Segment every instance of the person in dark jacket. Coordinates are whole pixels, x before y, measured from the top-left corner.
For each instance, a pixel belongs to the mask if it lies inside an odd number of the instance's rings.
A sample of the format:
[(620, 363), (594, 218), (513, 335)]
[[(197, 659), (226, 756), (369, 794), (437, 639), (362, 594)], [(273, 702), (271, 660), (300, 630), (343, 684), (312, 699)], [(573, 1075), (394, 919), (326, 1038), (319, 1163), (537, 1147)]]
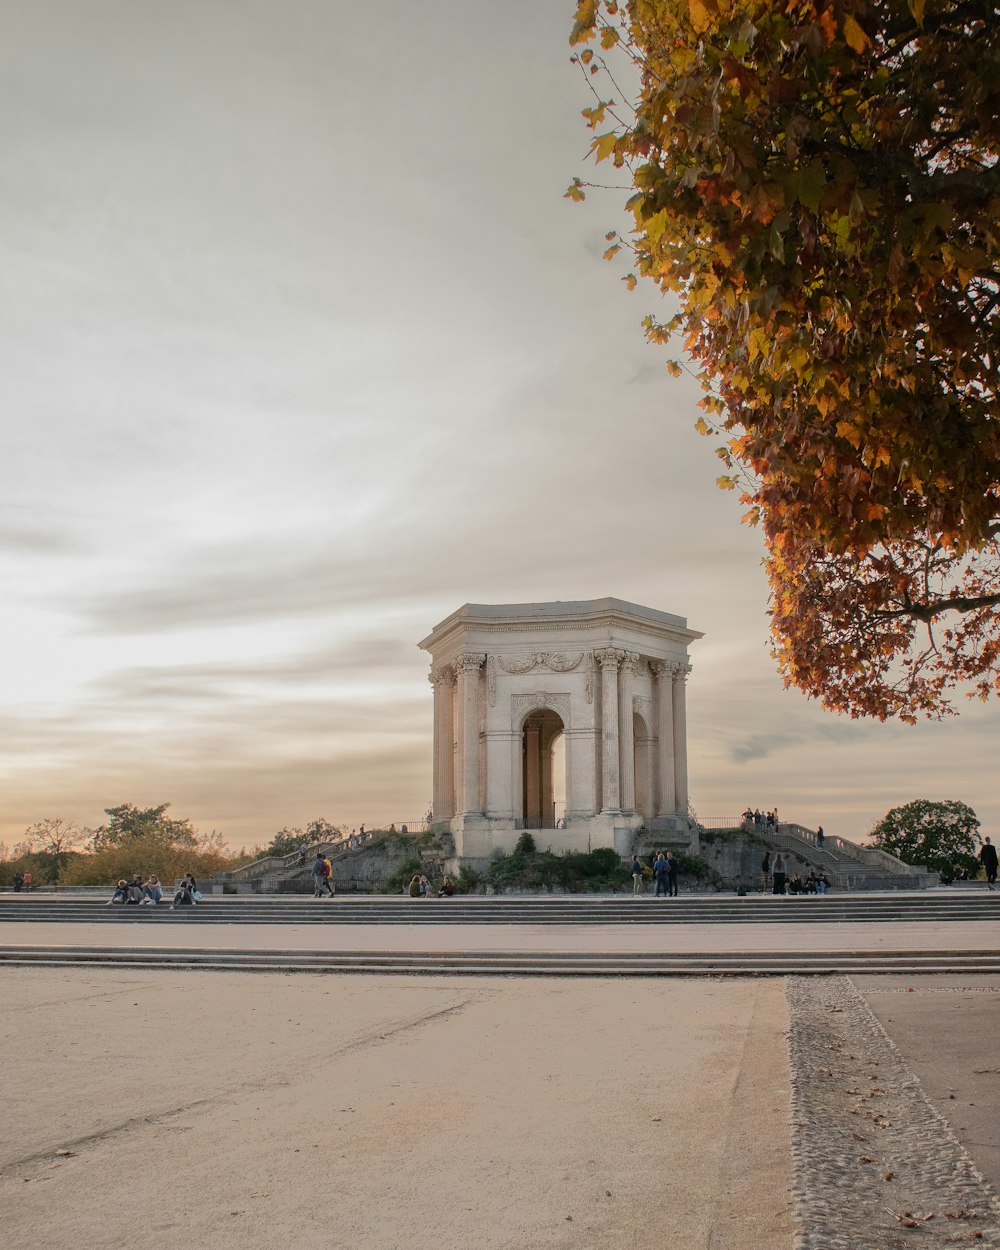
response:
[(632, 857), (630, 870), (633, 881), (633, 894), (637, 895), (641, 894), (643, 873), (643, 867), (638, 857), (634, 854)]
[(679, 864), (672, 852), (668, 851), (666, 857), (668, 896), (676, 897), (678, 893), (678, 880)]
[(784, 861), (779, 851), (775, 856), (773, 863), (773, 895), (784, 895), (786, 891), (786, 871)]
[(998, 871), (998, 854), (989, 837), (986, 837), (978, 857), (983, 867), (986, 877), (988, 889), (994, 889)]
[(177, 906), (194, 906), (196, 902), (195, 894), (197, 890), (197, 883), (191, 874), (186, 874), (179, 883), (170, 907), (171, 911)]

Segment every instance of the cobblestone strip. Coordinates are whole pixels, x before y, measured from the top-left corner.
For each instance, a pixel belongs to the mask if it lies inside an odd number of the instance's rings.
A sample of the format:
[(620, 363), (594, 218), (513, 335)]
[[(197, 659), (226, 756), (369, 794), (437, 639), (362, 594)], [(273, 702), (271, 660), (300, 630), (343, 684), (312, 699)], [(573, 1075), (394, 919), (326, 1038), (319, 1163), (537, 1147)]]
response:
[(792, 1105), (792, 1134), (797, 1250), (924, 1250), (976, 1246), (1000, 1250), (1000, 1201), (904, 1062), (901, 1055), (848, 977), (789, 977), (787, 987)]

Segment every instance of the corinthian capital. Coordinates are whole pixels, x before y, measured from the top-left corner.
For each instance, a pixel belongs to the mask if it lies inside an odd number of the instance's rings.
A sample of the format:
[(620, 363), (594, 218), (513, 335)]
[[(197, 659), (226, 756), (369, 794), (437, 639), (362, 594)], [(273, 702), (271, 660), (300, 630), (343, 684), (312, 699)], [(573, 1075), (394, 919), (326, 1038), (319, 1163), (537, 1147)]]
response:
[(688, 677), (692, 670), (692, 666), (686, 663), (678, 662), (672, 666), (674, 681), (681, 683), (686, 683)]
[(486, 659), (486, 653), (465, 653), (456, 657), (453, 661), (456, 673), (478, 673)]
[(432, 668), (428, 676), (428, 681), (436, 688), (443, 686), (446, 687), (453, 685), (455, 678), (455, 674), (451, 665), (444, 665)]
[(654, 676), (659, 679), (666, 675), (671, 675), (673, 666), (661, 660), (650, 660), (649, 666)]
[(640, 673), (643, 667), (645, 662), (639, 654), (634, 652), (626, 651), (622, 663), (622, 670), (636, 674)]
[(594, 656), (603, 670), (617, 671), (619, 665), (624, 658), (626, 653), (622, 650), (617, 648), (603, 648), (594, 650)]

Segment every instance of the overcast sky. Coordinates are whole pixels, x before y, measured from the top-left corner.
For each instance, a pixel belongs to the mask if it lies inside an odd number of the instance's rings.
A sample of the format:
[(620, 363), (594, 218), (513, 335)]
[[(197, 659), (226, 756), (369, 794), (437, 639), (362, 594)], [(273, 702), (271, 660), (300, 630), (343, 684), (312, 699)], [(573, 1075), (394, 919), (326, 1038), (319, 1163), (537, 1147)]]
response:
[(619, 194), (574, 205), (561, 196), (573, 175), (587, 176), (586, 88), (568, 61), (572, 0), (356, 5), (334, 0), (33, 0), (0, 0), (0, 388), (4, 487), (0, 504), (0, 838), (12, 844), (31, 821), (57, 816), (94, 826), (109, 805), (171, 803), (173, 813), (242, 846), (319, 815), (349, 826), (422, 816), (431, 795), (431, 691), (418, 641), (459, 605), (616, 596), (680, 615), (707, 636), (693, 647), (689, 699), (691, 801), (701, 817), (736, 815), (748, 802), (849, 837), (862, 835), (890, 807), (919, 797), (964, 799), (995, 834), (997, 707), (973, 704), (949, 722), (910, 727), (848, 721), (781, 687), (770, 656), (759, 535), (739, 525), (739, 503), (716, 489), (713, 444), (695, 433), (697, 386), (666, 374), (663, 351), (644, 345), (639, 320), (661, 304), (652, 286), (627, 294), (618, 269), (601, 261), (604, 231), (625, 223)]

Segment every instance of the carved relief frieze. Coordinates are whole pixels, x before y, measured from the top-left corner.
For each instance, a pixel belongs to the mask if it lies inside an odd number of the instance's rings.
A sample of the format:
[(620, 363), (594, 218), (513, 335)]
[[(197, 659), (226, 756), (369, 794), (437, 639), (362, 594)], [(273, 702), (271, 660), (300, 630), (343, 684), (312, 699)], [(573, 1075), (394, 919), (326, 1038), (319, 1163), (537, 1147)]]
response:
[(528, 655), (514, 656), (497, 655), (496, 660), (500, 668), (509, 674), (515, 675), (528, 673), (536, 669), (542, 669), (561, 673), (575, 670), (584, 658), (585, 652), (571, 654), (563, 652), (554, 652), (538, 651)]
[(488, 702), (491, 707), (496, 706), (496, 661), (494, 655), (489, 655), (487, 659), (487, 683)]

